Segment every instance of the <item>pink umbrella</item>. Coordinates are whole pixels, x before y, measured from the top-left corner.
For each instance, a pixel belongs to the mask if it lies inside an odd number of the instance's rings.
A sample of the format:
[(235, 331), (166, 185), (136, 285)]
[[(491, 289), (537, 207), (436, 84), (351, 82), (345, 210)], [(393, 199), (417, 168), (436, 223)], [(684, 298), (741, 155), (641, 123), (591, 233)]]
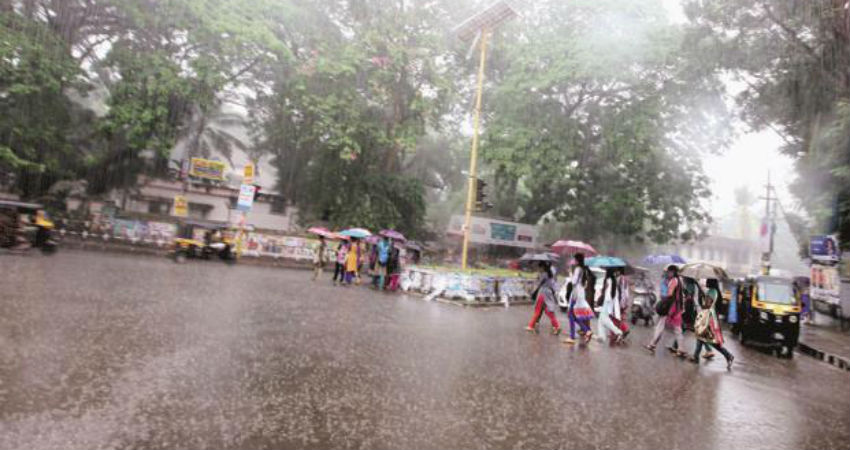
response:
[(336, 239), (337, 237), (334, 233), (323, 227), (312, 227), (307, 230), (308, 233), (310, 233), (325, 237), (325, 238)]
[(550, 245), (551, 249), (556, 252), (562, 254), (574, 254), (581, 253), (587, 256), (593, 256), (599, 253), (589, 244), (580, 241), (560, 240)]
[(401, 241), (406, 241), (406, 239), (400, 232), (393, 230), (385, 229), (380, 232), (380, 235), (396, 240)]

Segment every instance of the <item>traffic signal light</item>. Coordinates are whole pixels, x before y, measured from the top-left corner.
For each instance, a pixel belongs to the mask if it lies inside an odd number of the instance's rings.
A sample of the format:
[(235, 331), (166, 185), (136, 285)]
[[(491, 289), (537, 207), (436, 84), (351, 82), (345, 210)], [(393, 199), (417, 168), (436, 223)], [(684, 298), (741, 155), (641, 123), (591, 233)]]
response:
[(485, 211), (490, 209), (493, 207), (492, 203), (485, 201), (487, 195), (485, 191), (487, 184), (484, 180), (476, 179), (476, 198), (475, 205), (477, 211)]

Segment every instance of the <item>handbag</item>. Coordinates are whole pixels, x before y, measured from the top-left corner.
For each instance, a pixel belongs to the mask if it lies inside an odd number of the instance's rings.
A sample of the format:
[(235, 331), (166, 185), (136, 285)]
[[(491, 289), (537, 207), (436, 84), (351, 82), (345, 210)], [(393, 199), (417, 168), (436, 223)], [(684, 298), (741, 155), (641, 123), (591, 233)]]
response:
[(699, 312), (696, 319), (694, 329), (695, 335), (700, 339), (706, 341), (714, 341), (714, 334), (711, 328), (711, 310), (704, 310)]
[(663, 298), (656, 304), (655, 309), (656, 313), (660, 316), (666, 316), (671, 309), (674, 302), (678, 300), (681, 296), (681, 279), (677, 280), (677, 285), (673, 293)]
[(668, 296), (663, 298), (656, 304), (655, 309), (656, 313), (660, 316), (666, 316), (669, 312), (673, 304), (674, 300), (674, 296)]

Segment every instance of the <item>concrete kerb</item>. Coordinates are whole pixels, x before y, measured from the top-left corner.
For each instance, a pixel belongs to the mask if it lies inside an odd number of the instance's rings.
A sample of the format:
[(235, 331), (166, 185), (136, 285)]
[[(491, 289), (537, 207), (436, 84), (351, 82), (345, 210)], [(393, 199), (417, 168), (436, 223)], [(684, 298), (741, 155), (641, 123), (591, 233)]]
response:
[(802, 353), (846, 371), (850, 371), (850, 361), (842, 357), (812, 347), (802, 342), (798, 342), (797, 349)]

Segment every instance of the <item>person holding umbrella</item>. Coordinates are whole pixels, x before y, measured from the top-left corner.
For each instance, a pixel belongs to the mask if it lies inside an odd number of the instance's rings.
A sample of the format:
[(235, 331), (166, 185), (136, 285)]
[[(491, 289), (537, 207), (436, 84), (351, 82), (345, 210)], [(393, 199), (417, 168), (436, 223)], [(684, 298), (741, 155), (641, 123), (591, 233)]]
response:
[(341, 240), (337, 248), (336, 253), (334, 276), (332, 280), (334, 285), (342, 284), (345, 279), (345, 262), (349, 245), (347, 241)]
[(325, 263), (326, 240), (324, 235), (319, 235), (319, 244), (314, 255), (313, 259), (314, 265), (314, 272), (312, 280), (316, 281), (321, 274)]
[(649, 351), (654, 353), (657, 345), (664, 333), (665, 329), (670, 330), (674, 336), (674, 344), (678, 349), (676, 351), (677, 355), (683, 358), (688, 355), (681, 350), (682, 330), (683, 296), (683, 286), (680, 278), (678, 275), (679, 271), (677, 266), (671, 264), (667, 269), (666, 274), (666, 289), (667, 295), (663, 297), (656, 306), (656, 312), (665, 319), (659, 320), (656, 325), (654, 334), (650, 342), (644, 346)]
[(348, 252), (345, 258), (345, 273), (346, 271), (345, 281), (347, 285), (351, 285), (358, 277), (358, 269), (360, 262), (360, 255), (361, 249), (359, 240), (355, 238), (352, 238), (353, 241), (349, 247)]
[(554, 311), (557, 306), (555, 295), (555, 275), (552, 269), (550, 260), (538, 259), (540, 273), (538, 277), (538, 282), (537, 287), (531, 296), (536, 299), (535, 307), (535, 311), (525, 331), (536, 332), (536, 326), (543, 312), (547, 315), (552, 326), (552, 334), (556, 335), (560, 333), (561, 328)]
[(387, 265), (389, 261), (390, 252), (391, 248), (391, 244), (388, 237), (382, 236), (374, 246), (375, 252), (375, 261), (372, 282), (374, 289), (383, 290), (385, 286), (385, 282), (387, 274)]
[(731, 369), (735, 357), (722, 345), (724, 341), (721, 328), (715, 310), (715, 305), (720, 298), (719, 285), (717, 279), (708, 279), (706, 282), (706, 294), (703, 299), (702, 309), (697, 318), (694, 329), (695, 335), (697, 339), (696, 347), (693, 356), (689, 359), (698, 365), (699, 357), (703, 347), (714, 348), (724, 356), (727, 362), (727, 369)]
[(585, 264), (584, 255), (580, 253), (574, 255), (575, 263), (571, 277), (566, 287), (567, 295), (569, 297), (568, 316), (570, 327), (570, 336), (563, 341), (566, 344), (576, 344), (576, 325), (580, 326), (581, 332), (584, 336), (585, 342), (589, 342), (592, 336), (592, 332), (590, 326), (590, 320), (594, 317), (594, 313), (586, 299), (586, 290), (588, 282), (588, 278), (587, 273), (589, 269)]
[(609, 268), (606, 269), (606, 276), (603, 285), (603, 303), (598, 323), (600, 338), (605, 341), (609, 333), (614, 336), (614, 342), (618, 343), (622, 341), (624, 334), (622, 330), (613, 323), (612, 319), (621, 320), (621, 308), (620, 301), (623, 295), (619, 281), (619, 269)]

